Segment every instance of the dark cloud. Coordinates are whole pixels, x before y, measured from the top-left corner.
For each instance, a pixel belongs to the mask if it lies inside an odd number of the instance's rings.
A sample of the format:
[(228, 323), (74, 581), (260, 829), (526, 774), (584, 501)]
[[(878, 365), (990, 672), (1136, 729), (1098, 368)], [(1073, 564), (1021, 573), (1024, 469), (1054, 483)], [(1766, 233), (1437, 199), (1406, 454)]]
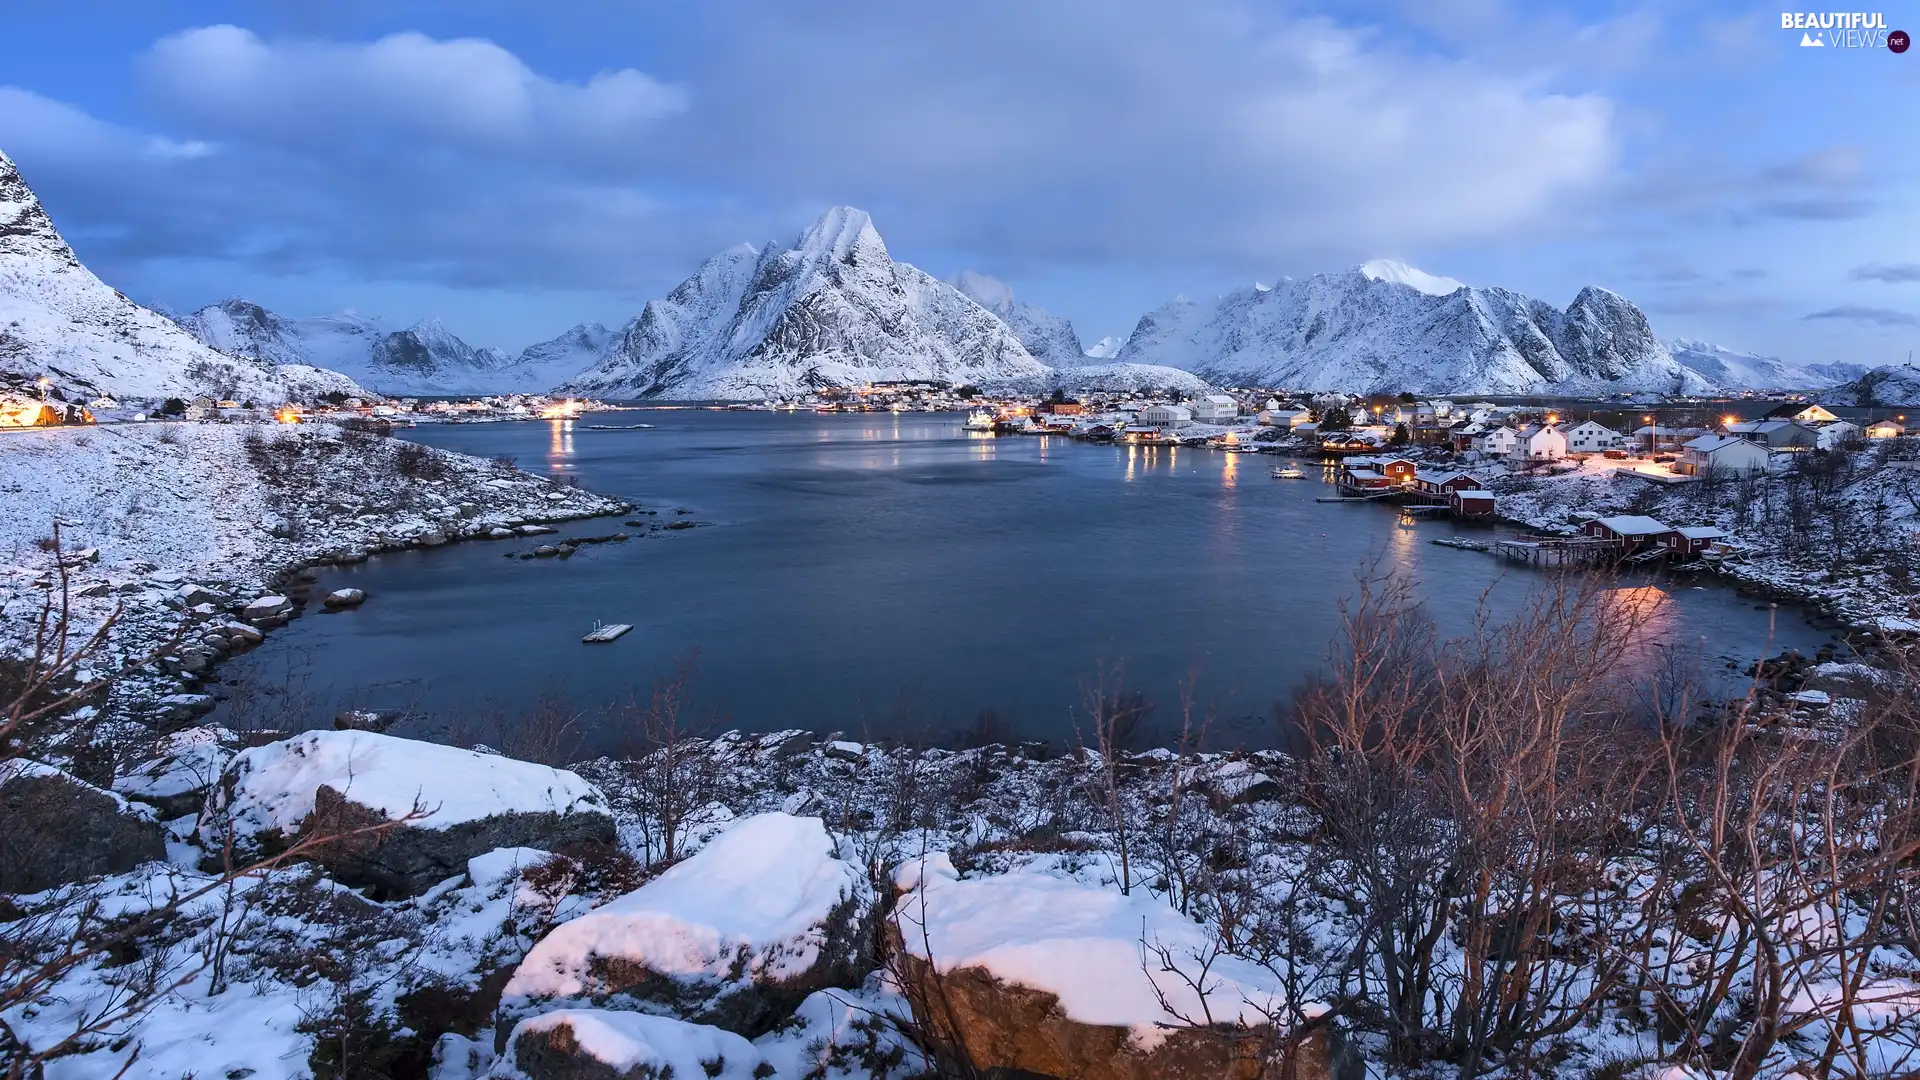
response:
[(1904, 312), (1886, 308), (1858, 305), (1841, 305), (1808, 314), (1802, 318), (1809, 321), (1820, 320), (1839, 320), (1888, 327), (1900, 326), (1909, 327), (1920, 327), (1920, 317)]
[(1905, 283), (1920, 282), (1920, 263), (1897, 263), (1893, 264), (1869, 264), (1857, 267), (1851, 271), (1850, 277), (1855, 280), (1891, 283)]

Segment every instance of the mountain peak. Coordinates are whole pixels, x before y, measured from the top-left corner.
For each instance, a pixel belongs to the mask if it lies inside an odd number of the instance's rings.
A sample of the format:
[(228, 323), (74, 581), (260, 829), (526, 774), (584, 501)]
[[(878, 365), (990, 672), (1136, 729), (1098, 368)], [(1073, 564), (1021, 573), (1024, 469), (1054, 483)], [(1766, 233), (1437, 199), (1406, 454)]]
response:
[(886, 249), (867, 212), (850, 206), (835, 206), (826, 211), (802, 233), (795, 246), (798, 251), (827, 255), (837, 260), (845, 258), (856, 249), (870, 247), (884, 255)]
[(996, 278), (970, 270), (962, 270), (951, 280), (951, 284), (960, 291), (990, 310), (1003, 306), (1010, 306), (1014, 300), (1014, 293), (1011, 287)]
[(1444, 296), (1466, 287), (1464, 283), (1448, 277), (1433, 275), (1396, 260), (1386, 259), (1373, 259), (1362, 264), (1358, 269), (1360, 274), (1369, 279), (1404, 285), (1429, 295)]

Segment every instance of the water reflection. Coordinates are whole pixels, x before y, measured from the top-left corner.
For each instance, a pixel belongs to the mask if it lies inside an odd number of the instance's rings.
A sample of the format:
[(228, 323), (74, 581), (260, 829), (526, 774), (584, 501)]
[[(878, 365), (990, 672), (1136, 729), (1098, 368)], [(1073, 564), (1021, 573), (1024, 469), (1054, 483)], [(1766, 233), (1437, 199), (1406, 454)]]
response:
[(569, 467), (562, 459), (574, 455), (574, 421), (570, 419), (555, 419), (550, 422), (549, 466), (553, 469), (563, 469)]

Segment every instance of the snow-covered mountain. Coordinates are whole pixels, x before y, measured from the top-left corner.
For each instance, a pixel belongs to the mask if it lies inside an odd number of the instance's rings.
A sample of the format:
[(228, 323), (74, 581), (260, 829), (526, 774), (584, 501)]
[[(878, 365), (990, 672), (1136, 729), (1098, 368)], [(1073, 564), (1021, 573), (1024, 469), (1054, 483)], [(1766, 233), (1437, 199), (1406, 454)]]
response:
[(805, 230), (791, 247), (741, 245), (714, 256), (663, 299), (652, 301), (620, 333), (603, 360), (568, 383), (566, 390), (602, 396), (749, 399), (872, 381), (919, 379), (985, 384), (1045, 374), (1048, 369), (1034, 358), (1007, 325), (968, 296), (908, 264), (894, 262), (866, 212), (837, 206)]
[(1011, 287), (994, 278), (968, 270), (956, 275), (951, 282), (954, 287), (997, 316), (1012, 329), (1032, 356), (1043, 363), (1056, 368), (1077, 366), (1085, 362), (1085, 353), (1070, 321), (1036, 305), (1016, 298)]
[(568, 366), (571, 355), (563, 342), (588, 329), (581, 326), (556, 340), (532, 347), (517, 360), (497, 348), (472, 346), (430, 317), (402, 330), (353, 311), (305, 318), (285, 317), (237, 297), (181, 317), (179, 324), (202, 342), (233, 354), (278, 363), (309, 363), (344, 372), (374, 390), (395, 395), (435, 395), (543, 392), (591, 363), (591, 355)]
[(1706, 379), (1677, 362), (1634, 304), (1603, 288), (1584, 287), (1565, 311), (1509, 290), (1471, 287), (1383, 259), (1350, 270), (1242, 289), (1206, 303), (1180, 297), (1143, 317), (1116, 358), (1121, 361), (1164, 365), (1192, 371), (1219, 383), (1275, 386), (1316, 391), (1517, 394), (1552, 393), (1691, 392), (1709, 389)]
[(1125, 344), (1125, 339), (1110, 335), (1103, 337), (1091, 345), (1085, 348), (1084, 355), (1088, 358), (1096, 360), (1106, 360), (1116, 356)]
[(1868, 371), (1865, 365), (1842, 363), (1795, 365), (1776, 358), (1742, 352), (1700, 340), (1678, 338), (1668, 343), (1670, 351), (1677, 361), (1722, 389), (1785, 390), (1810, 390), (1856, 379)]
[(334, 372), (276, 358), (240, 357), (206, 345), (167, 317), (139, 305), (106, 284), (85, 267), (63, 239), (12, 162), (0, 152), (0, 383), (27, 384), (46, 377), (54, 389), (69, 399), (85, 400), (101, 395), (134, 400), (211, 394), (218, 397), (271, 402), (316, 396), (330, 391), (361, 392), (351, 379)]
[(1903, 364), (1875, 367), (1867, 370), (1851, 380), (1832, 387), (1824, 397), (1836, 403), (1870, 407), (1920, 407), (1920, 368)]

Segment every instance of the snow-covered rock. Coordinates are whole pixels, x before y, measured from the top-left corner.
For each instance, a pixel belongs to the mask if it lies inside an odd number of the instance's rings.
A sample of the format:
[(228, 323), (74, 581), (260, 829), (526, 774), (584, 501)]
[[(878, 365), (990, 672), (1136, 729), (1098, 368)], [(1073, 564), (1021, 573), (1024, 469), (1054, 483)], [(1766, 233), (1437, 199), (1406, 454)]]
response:
[(603, 361), (566, 384), (567, 391), (610, 397), (648, 397), (754, 399), (872, 381), (919, 379), (981, 384), (1046, 373), (1004, 322), (956, 289), (907, 264), (894, 262), (866, 212), (837, 206), (804, 231), (792, 247), (737, 245), (711, 258), (664, 299), (653, 301), (622, 330)]
[(139, 305), (101, 281), (78, 260), (8, 156), (0, 152), (0, 385), (29, 383), (44, 376), (67, 399), (84, 402), (104, 394), (119, 399), (187, 398), (200, 394), (262, 402), (314, 397), (328, 392), (363, 393), (347, 376), (301, 364), (238, 357), (206, 346), (167, 317)]
[(1016, 298), (1011, 287), (992, 277), (972, 271), (963, 271), (950, 281), (955, 288), (998, 317), (1014, 332), (1030, 354), (1038, 361), (1056, 368), (1077, 366), (1085, 362), (1086, 356), (1071, 322), (1036, 305)]
[(96, 875), (123, 873), (142, 863), (166, 858), (164, 835), (152, 811), (41, 762), (17, 758), (0, 763), (0, 847), (0, 894), (36, 892)]
[(359, 606), (365, 601), (366, 595), (363, 590), (355, 588), (344, 588), (331, 591), (323, 600), (323, 605), (330, 609), (341, 609)]
[(671, 1005), (683, 1016), (750, 1035), (764, 1033), (809, 994), (825, 987), (855, 985), (871, 964), (868, 926), (872, 905), (871, 889), (859, 866), (840, 860), (820, 818), (772, 812), (743, 819), (694, 855), (639, 889), (558, 927), (532, 949), (504, 989), (503, 1008), (522, 1015), (546, 1002), (638, 999)]
[(363, 828), (423, 811), (425, 815), (404, 825), (321, 845), (313, 857), (344, 883), (369, 885), (397, 894), (411, 894), (466, 869), (469, 859), (500, 847), (552, 848), (585, 841), (612, 842), (613, 826), (600, 792), (571, 772), (494, 755), (359, 730), (314, 731), (238, 753), (227, 770), (219, 796), (210, 803), (198, 826), (203, 841), (214, 851), (229, 830), (243, 852), (268, 851), (297, 838)]
[(740, 1035), (711, 1026), (689, 1023), (668, 1017), (593, 1009), (568, 1009), (523, 1020), (514, 1027), (500, 1062), (490, 1075), (501, 1080), (650, 1080), (709, 1077), (715, 1080), (762, 1080), (770, 1074), (758, 1049)]
[(1242, 289), (1206, 303), (1180, 297), (1143, 317), (1116, 359), (1191, 370), (1217, 383), (1355, 392), (1478, 393), (1579, 393), (1664, 392), (1706, 388), (1706, 380), (1675, 361), (1638, 308), (1620, 296), (1595, 286), (1583, 289), (1566, 311), (1502, 288), (1472, 288), (1397, 264), (1378, 261), (1352, 270)]
[[(963, 880), (943, 854), (907, 863), (896, 875), (896, 885), (910, 890), (896, 900), (893, 931), (905, 955), (905, 991), (940, 1034), (965, 1046), (977, 1067), (1051, 1076), (1119, 1078), (1178, 1077), (1253, 1077), (1259, 1067), (1243, 1055), (1244, 1041), (1286, 1013), (1286, 987), (1274, 972), (1219, 951), (1203, 929), (1158, 898), (1088, 885), (1038, 868)], [(1294, 1058), (1301, 1076), (1344, 1075), (1334, 1064), (1340, 1047), (1323, 1035), (1307, 1039)], [(1209, 1016), (1213, 1025), (1245, 1025), (1242, 1033), (1194, 1021)], [(1207, 988), (1205, 1000), (1193, 987), (1197, 982)]]
[(1098, 360), (1109, 360), (1118, 354), (1125, 344), (1125, 338), (1110, 335), (1103, 337), (1085, 349), (1084, 354), (1087, 358)]
[(209, 791), (218, 780), (234, 754), (221, 744), (233, 738), (232, 733), (213, 727), (194, 727), (175, 733), (161, 740), (153, 757), (114, 779), (113, 790), (126, 798), (154, 806), (162, 818), (169, 819), (200, 812)]

